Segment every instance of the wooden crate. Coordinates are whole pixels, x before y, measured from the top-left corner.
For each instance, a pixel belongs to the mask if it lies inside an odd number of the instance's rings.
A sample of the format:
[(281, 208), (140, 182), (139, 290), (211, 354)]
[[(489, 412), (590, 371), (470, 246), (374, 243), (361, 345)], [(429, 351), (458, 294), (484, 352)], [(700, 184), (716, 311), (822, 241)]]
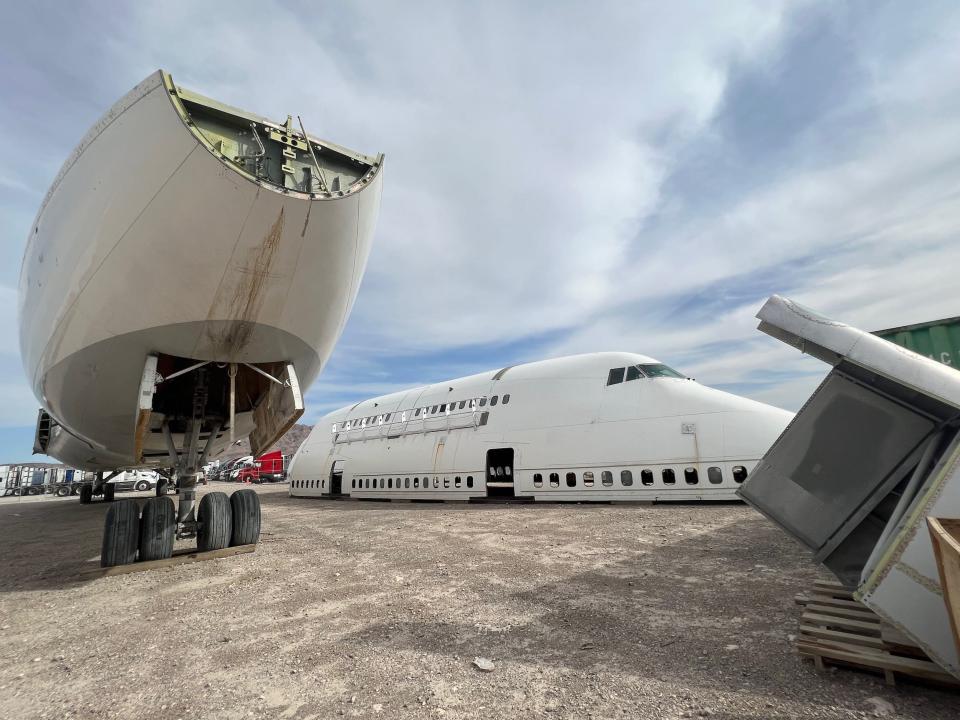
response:
[(925, 653), (908, 638), (884, 621), (871, 610), (854, 599), (851, 591), (834, 582), (816, 581), (808, 591), (796, 597), (796, 602), (803, 607), (798, 634), (794, 644), (801, 656), (812, 658), (817, 669), (822, 671), (826, 664), (852, 667), (863, 670), (882, 673), (888, 685), (894, 685), (899, 675), (945, 687), (960, 689), (960, 681), (928, 658)]

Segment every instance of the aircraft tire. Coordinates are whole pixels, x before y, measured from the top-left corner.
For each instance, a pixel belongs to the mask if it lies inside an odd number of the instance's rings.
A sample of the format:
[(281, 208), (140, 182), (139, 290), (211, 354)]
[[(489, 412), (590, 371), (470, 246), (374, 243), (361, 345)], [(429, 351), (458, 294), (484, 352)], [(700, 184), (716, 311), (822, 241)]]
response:
[(113, 502), (115, 497), (116, 485), (112, 483), (107, 483), (103, 485), (103, 500), (106, 502)]
[(174, 544), (176, 524), (176, 510), (173, 500), (168, 497), (156, 497), (148, 499), (144, 504), (139, 529), (139, 560), (144, 561), (166, 559), (172, 556)]
[(221, 549), (228, 547), (230, 543), (232, 532), (232, 513), (230, 500), (224, 492), (213, 492), (204, 496), (200, 501), (197, 516), (198, 525), (197, 532), (197, 542), (198, 550), (202, 552)]
[(162, 497), (166, 495), (167, 491), (167, 480), (164, 478), (160, 478), (158, 481), (155, 489), (156, 497)]
[(250, 489), (244, 489), (233, 493), (230, 497), (230, 501), (232, 513), (232, 531), (230, 545), (234, 546), (250, 544), (255, 544), (259, 538), (261, 522), (261, 511), (259, 497), (256, 492)]
[(86, 483), (81, 486), (79, 494), (79, 500), (80, 504), (87, 504), (91, 503), (92, 499), (92, 493), (93, 487), (88, 483)]
[(136, 561), (138, 545), (140, 524), (140, 515), (138, 503), (132, 500), (122, 500), (113, 504), (109, 509), (106, 515), (101, 554), (101, 567), (109, 567), (132, 563)]

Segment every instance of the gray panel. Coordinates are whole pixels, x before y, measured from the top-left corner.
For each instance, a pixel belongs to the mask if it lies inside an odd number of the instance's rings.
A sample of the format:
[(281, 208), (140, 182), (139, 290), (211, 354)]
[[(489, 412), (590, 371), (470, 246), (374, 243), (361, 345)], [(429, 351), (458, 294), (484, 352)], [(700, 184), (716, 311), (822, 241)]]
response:
[(863, 505), (883, 499), (871, 497), (934, 427), (933, 421), (856, 383), (834, 370), (763, 459), (740, 492), (741, 496), (785, 528), (813, 550), (821, 549)]

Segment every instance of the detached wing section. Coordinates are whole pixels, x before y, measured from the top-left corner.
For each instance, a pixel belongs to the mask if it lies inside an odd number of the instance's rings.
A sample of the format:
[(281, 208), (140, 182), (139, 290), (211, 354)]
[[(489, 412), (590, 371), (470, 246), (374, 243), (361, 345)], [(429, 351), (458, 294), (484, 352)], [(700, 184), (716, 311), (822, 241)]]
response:
[(857, 329), (828, 319), (784, 298), (772, 296), (758, 313), (760, 330), (830, 364), (833, 369), (738, 491), (741, 497), (800, 541), (868, 606), (912, 637), (932, 658), (953, 674), (960, 676), (959, 662), (925, 517), (960, 517), (960, 372)]

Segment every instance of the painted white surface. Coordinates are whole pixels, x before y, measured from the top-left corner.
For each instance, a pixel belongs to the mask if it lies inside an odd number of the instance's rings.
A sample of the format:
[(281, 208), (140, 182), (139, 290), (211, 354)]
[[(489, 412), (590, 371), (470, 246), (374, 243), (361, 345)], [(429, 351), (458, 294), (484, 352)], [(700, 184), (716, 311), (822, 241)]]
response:
[[(346, 321), (368, 259), (380, 199), (382, 158), (363, 182), (338, 197), (315, 198), (246, 177), (208, 147), (179, 115), (162, 73), (157, 71), (104, 114), (63, 166), (32, 226), (20, 278), (19, 306), (21, 355), (37, 399), (61, 425), (52, 438), (53, 453), (62, 445), (66, 462), (91, 469), (136, 465), (133, 449), (138, 391), (131, 378), (142, 375), (146, 355), (156, 353), (223, 362), (292, 362), (305, 390), (328, 359)], [(223, 336), (222, 323), (248, 319), (257, 326), (243, 344)], [(254, 302), (248, 302), (251, 270), (266, 268)], [(250, 430), (250, 418), (238, 418), (238, 437)]]
[[(291, 495), (322, 495), (330, 492), (330, 472), (335, 462), (343, 463), (342, 492), (355, 497), (464, 499), (485, 496), (486, 452), (494, 448), (513, 448), (515, 495), (543, 500), (594, 500), (733, 499), (737, 487), (732, 468), (743, 465), (749, 471), (792, 418), (791, 413), (701, 385), (690, 379), (646, 378), (606, 386), (609, 369), (658, 361), (632, 353), (594, 353), (513, 366), (495, 381), (496, 370), (368, 400), (332, 413), (321, 419), (296, 455), (290, 467)], [(367, 489), (367, 478), (403, 479), (402, 488)], [(455, 411), (416, 416), (416, 408), (432, 408), (455, 400)], [(430, 479), (429, 489), (406, 487), (406, 478)], [(707, 479), (710, 466), (722, 470), (722, 482), (716, 485)], [(460, 409), (459, 403), (487, 397), (484, 407)], [(698, 484), (688, 484), (683, 474), (686, 468), (697, 469)], [(674, 469), (676, 483), (664, 484), (662, 472)], [(620, 472), (632, 472), (633, 485), (623, 486)], [(584, 472), (594, 472), (593, 487), (584, 486)], [(653, 472), (652, 485), (641, 482), (644, 469)], [(576, 487), (566, 486), (566, 473), (576, 473)], [(550, 487), (549, 474), (559, 474), (559, 487)], [(603, 471), (612, 472), (612, 484), (603, 484)], [(536, 472), (544, 476), (541, 488), (533, 484)], [(495, 407), (489, 404), (494, 395), (500, 399)], [(473, 478), (474, 487), (466, 487), (466, 478)], [(371, 425), (361, 419), (375, 416)]]

